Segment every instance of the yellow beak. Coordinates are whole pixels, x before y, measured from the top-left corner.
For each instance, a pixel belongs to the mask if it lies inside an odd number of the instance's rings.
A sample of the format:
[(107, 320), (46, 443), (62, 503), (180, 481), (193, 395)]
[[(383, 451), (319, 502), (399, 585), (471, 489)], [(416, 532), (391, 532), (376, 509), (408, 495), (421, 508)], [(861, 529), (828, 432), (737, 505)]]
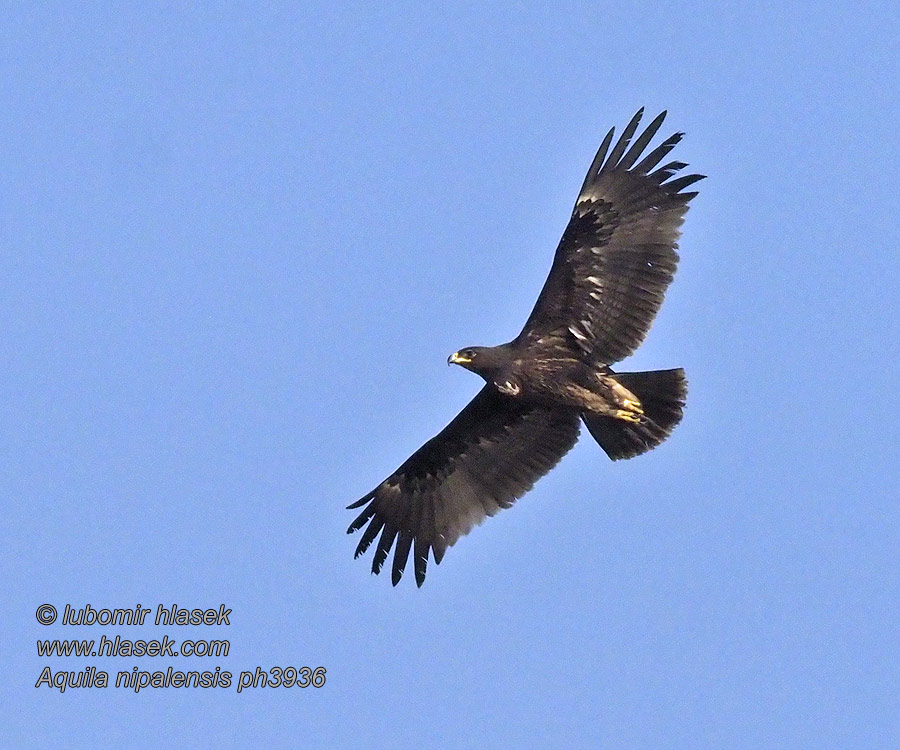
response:
[(471, 359), (461, 356), (458, 352), (452, 353), (447, 361), (448, 365), (453, 364), (466, 364), (471, 362)]

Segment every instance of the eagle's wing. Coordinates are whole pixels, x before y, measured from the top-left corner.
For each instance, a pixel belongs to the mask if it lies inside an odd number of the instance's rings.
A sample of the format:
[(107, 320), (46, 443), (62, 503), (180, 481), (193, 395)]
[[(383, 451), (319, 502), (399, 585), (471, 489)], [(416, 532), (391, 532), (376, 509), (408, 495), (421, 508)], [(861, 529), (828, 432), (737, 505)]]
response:
[(558, 247), (546, 282), (517, 342), (525, 344), (555, 345), (582, 352), (597, 362), (611, 364), (631, 354), (645, 338), (675, 272), (677, 261), (676, 244), (689, 201), (698, 193), (681, 191), (704, 177), (696, 174), (670, 179), (687, 164), (675, 161), (656, 167), (684, 135), (678, 132), (638, 161), (665, 118), (663, 111), (629, 147), (644, 109), (637, 112), (607, 156), (615, 130), (608, 132), (587, 174), (571, 218)]
[(366, 507), (348, 528), (350, 534), (368, 524), (356, 549), (356, 556), (363, 554), (380, 533), (372, 567), (374, 574), (380, 571), (396, 538), (392, 572), (393, 585), (397, 584), (402, 576), (412, 545), (417, 585), (423, 584), (430, 549), (436, 563), (440, 563), (447, 548), (484, 519), (511, 505), (525, 493), (567, 453), (577, 440), (579, 429), (579, 416), (573, 412), (526, 404), (500, 394), (492, 387), (486, 385), (446, 428), (426, 443), (377, 488), (348, 508)]

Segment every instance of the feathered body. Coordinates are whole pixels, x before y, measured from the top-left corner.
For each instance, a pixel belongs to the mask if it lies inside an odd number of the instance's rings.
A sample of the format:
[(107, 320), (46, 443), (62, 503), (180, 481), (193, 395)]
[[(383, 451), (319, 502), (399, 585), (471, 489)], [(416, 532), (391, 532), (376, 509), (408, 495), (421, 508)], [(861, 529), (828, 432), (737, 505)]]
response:
[(636, 396), (615, 380), (613, 370), (601, 363), (590, 363), (570, 351), (548, 352), (543, 348), (519, 348), (515, 341), (495, 347), (468, 347), (466, 357), (455, 356), (448, 360), (480, 375), (500, 392), (510, 397), (550, 407), (571, 408), (579, 412), (583, 411), (611, 416), (637, 401)]

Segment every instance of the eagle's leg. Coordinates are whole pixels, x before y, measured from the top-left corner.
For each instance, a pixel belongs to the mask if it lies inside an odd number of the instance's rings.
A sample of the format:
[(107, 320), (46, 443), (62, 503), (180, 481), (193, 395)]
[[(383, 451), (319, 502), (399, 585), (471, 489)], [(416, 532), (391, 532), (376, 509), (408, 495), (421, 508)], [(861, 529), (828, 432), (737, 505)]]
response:
[(611, 416), (628, 422), (639, 423), (644, 415), (644, 410), (638, 397), (627, 388), (612, 377), (605, 375), (600, 375), (601, 381), (605, 387), (609, 389), (609, 396), (614, 406)]

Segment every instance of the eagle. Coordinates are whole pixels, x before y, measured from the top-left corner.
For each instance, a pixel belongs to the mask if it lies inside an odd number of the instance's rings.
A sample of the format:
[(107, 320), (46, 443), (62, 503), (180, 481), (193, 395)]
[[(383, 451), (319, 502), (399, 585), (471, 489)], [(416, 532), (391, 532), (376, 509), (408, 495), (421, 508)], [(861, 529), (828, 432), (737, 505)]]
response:
[(412, 454), (395, 472), (348, 509), (363, 509), (348, 528), (348, 534), (364, 529), (354, 555), (359, 558), (377, 538), (372, 573), (380, 572), (393, 546), (392, 584), (399, 584), (412, 550), (416, 584), (422, 587), (430, 554), (438, 565), (449, 547), (487, 517), (509, 507), (559, 462), (578, 440), (581, 422), (611, 460), (631, 458), (650, 450), (664, 441), (682, 418), (687, 383), (682, 369), (621, 373), (610, 366), (633, 353), (646, 336), (676, 271), (678, 238), (690, 202), (698, 193), (685, 190), (705, 176), (697, 174), (675, 176), (688, 165), (678, 160), (660, 164), (684, 136), (677, 132), (645, 154), (667, 114), (662, 111), (632, 143), (644, 113), (641, 107), (613, 145), (615, 128), (606, 134), (586, 176), (543, 287), (521, 332), (509, 342), (493, 347), (469, 346), (450, 355), (448, 361), (480, 375), (486, 383), (468, 405), (438, 434)]

